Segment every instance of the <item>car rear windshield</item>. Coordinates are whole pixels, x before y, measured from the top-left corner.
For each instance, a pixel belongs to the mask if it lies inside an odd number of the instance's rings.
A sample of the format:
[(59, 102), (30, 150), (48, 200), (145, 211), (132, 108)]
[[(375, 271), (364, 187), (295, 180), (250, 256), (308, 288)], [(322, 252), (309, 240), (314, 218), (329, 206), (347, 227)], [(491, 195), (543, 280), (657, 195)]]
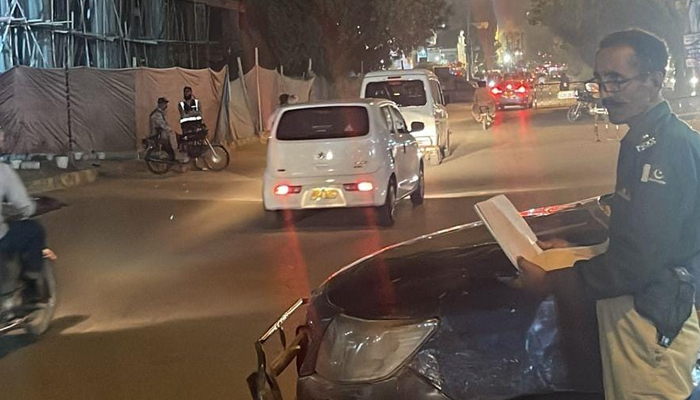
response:
[(423, 82), (420, 80), (389, 80), (391, 81), (372, 82), (367, 85), (365, 91), (365, 97), (370, 98), (379, 98), (391, 100), (402, 107), (415, 106), (423, 106), (427, 104), (427, 98)]
[(359, 106), (333, 106), (331, 107), (305, 108), (287, 111), (283, 113), (276, 131), (276, 139), (281, 140), (310, 140), (325, 139), (348, 138), (366, 136), (369, 132), (369, 118), (366, 108)]

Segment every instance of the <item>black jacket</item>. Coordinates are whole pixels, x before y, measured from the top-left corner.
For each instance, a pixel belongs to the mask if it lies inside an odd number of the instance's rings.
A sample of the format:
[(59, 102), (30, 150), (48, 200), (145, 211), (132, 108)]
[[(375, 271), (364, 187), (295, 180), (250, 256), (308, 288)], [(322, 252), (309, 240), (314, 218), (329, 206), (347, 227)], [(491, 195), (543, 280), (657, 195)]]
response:
[(650, 110), (640, 119), (631, 124), (630, 130), (621, 142), (617, 172), (616, 194), (613, 198), (609, 231), (610, 241), (607, 252), (589, 260), (577, 262), (573, 268), (552, 274), (553, 281), (574, 274), (582, 281), (585, 291), (595, 299), (602, 299), (630, 295), (634, 297), (636, 310), (655, 324), (660, 335), (669, 341), (676, 337), (692, 309), (694, 298), (693, 281), (686, 271), (693, 271), (695, 261), (700, 251), (700, 135), (672, 113), (669, 104), (664, 102)]

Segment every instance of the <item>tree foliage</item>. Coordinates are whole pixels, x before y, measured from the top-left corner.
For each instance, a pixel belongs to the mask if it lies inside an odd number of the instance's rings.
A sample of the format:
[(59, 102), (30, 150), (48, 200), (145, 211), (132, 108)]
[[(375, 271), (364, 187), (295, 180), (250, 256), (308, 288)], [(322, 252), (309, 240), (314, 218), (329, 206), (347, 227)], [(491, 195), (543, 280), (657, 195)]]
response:
[(362, 64), (366, 70), (380, 68), (382, 60), (388, 64), (392, 57), (422, 45), (445, 20), (447, 9), (446, 0), (257, 0), (257, 6), (261, 7), (266, 17), (265, 35), (279, 63), (295, 73), (299, 73), (305, 69), (310, 57), (314, 63), (314, 69), (330, 78), (342, 76), (352, 71), (359, 72)]
[(674, 6), (672, 2), (665, 0), (531, 0), (531, 8), (528, 16), (530, 24), (547, 26), (557, 35), (574, 48), (578, 49), (582, 58), (592, 64), (600, 40), (606, 35), (615, 31), (631, 28), (640, 28), (655, 33), (666, 40), (676, 65), (682, 65), (684, 57), (683, 36), (685, 29), (685, 19)]

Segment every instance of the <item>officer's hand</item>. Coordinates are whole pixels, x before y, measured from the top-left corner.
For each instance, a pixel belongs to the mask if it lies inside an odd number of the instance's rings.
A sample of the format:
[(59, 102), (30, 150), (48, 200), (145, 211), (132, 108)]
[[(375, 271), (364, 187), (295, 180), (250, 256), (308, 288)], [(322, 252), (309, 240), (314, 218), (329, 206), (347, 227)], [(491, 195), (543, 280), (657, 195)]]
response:
[(521, 257), (517, 259), (520, 273), (517, 279), (507, 282), (508, 286), (538, 295), (544, 296), (550, 293), (550, 290), (547, 279), (547, 272), (540, 266)]
[(538, 246), (543, 250), (547, 250), (555, 248), (562, 248), (573, 247), (573, 244), (563, 239), (550, 239), (552, 240), (544, 241), (537, 241)]

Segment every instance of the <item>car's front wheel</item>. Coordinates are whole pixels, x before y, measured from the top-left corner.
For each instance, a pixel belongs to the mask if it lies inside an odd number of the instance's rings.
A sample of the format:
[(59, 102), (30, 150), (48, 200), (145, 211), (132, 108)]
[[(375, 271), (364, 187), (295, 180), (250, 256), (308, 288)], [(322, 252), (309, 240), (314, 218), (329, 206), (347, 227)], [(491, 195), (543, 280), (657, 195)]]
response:
[(395, 219), (396, 191), (396, 184), (394, 178), (392, 177), (389, 182), (387, 189), (387, 194), (385, 199), (385, 203), (377, 209), (378, 221), (379, 225), (386, 227), (390, 227), (394, 225)]

